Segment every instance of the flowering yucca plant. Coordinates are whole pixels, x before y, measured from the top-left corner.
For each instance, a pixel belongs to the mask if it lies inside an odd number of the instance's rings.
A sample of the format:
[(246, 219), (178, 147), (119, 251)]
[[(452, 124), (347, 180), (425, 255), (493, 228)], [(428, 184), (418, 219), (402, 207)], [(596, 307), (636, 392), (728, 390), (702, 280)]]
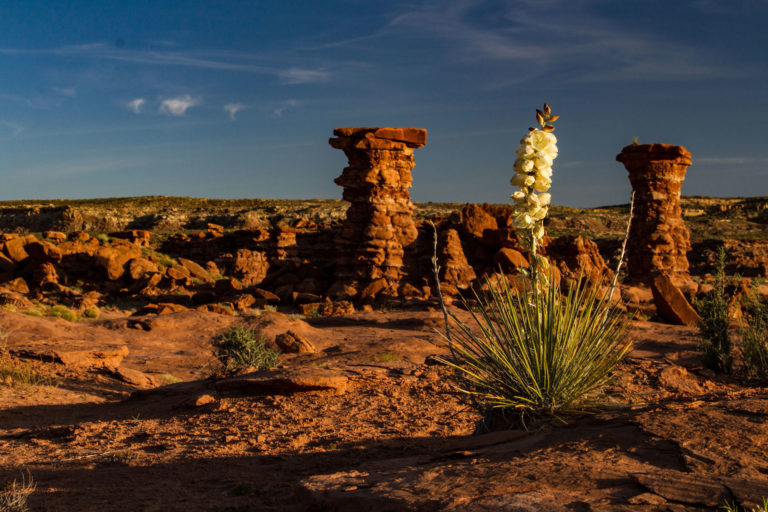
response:
[(545, 103), (543, 111), (537, 109), (536, 118), (541, 128), (529, 128), (529, 132), (521, 141), (516, 151), (517, 158), (514, 163), (515, 174), (510, 183), (520, 189), (512, 194), (511, 199), (515, 202), (514, 213), (514, 227), (531, 254), (530, 275), (535, 282), (543, 278), (538, 269), (548, 269), (548, 260), (537, 253), (544, 235), (544, 220), (547, 216), (552, 196), (547, 192), (551, 186), (553, 160), (558, 156), (557, 139), (553, 133), (555, 127), (551, 124), (560, 117), (552, 114), (550, 107)]
[(557, 155), (557, 141), (552, 123), (557, 119), (546, 104), (536, 115), (540, 128), (531, 128), (517, 149), (512, 184), (520, 188), (512, 195), (516, 232), (530, 253), (530, 271), (523, 272), (522, 285), (513, 290), (505, 279), (499, 284), (486, 280), (487, 293), (474, 295), (480, 310), (471, 310), (473, 321), (468, 324), (451, 315), (455, 328), (448, 341), (453, 358), (444, 362), (454, 368), (460, 390), (470, 395), (482, 413), (511, 412), (524, 427), (527, 419), (544, 419), (584, 410), (597, 404), (601, 388), (610, 380), (611, 371), (630, 349), (626, 334), (627, 323), (623, 314), (604, 292), (586, 280), (579, 279), (565, 295), (554, 281), (547, 279), (548, 260), (539, 253), (544, 235), (544, 220), (548, 214), (553, 162)]

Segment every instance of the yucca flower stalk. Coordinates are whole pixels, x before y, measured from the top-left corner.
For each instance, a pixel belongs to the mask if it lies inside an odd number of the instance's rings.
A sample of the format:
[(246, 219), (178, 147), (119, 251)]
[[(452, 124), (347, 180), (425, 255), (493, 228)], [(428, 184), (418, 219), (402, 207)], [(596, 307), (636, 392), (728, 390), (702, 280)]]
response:
[(537, 109), (536, 118), (540, 128), (529, 128), (529, 133), (521, 140), (516, 152), (517, 157), (513, 166), (515, 173), (511, 180), (511, 184), (520, 188), (510, 196), (514, 203), (514, 226), (527, 249), (531, 252), (530, 273), (534, 281), (546, 283), (546, 275), (538, 272), (539, 268), (546, 270), (549, 266), (547, 259), (537, 253), (545, 234), (544, 220), (548, 214), (551, 196), (548, 192), (552, 182), (552, 165), (558, 154), (557, 139), (553, 133), (555, 129), (552, 123), (560, 117), (553, 114), (546, 103), (542, 111)]
[(527, 419), (560, 418), (567, 414), (588, 409), (597, 404), (600, 390), (611, 378), (611, 371), (631, 347), (626, 337), (627, 321), (622, 312), (598, 286), (580, 278), (564, 294), (557, 283), (547, 278), (548, 260), (538, 253), (545, 233), (544, 222), (549, 210), (552, 164), (558, 153), (552, 124), (557, 118), (546, 103), (543, 110), (537, 110), (537, 120), (541, 128), (531, 128), (517, 150), (512, 184), (520, 188), (511, 196), (514, 201), (514, 226), (530, 254), (530, 272), (522, 272), (521, 284), (513, 289), (505, 279), (498, 284), (486, 279), (487, 293), (473, 293), (478, 307), (474, 309), (464, 302), (474, 319), (468, 325), (449, 312), (455, 327), (446, 338), (452, 354), (451, 360), (442, 360), (454, 369), (459, 382), (456, 388), (472, 397), (474, 404), (487, 416), (498, 411), (513, 411), (525, 428)]

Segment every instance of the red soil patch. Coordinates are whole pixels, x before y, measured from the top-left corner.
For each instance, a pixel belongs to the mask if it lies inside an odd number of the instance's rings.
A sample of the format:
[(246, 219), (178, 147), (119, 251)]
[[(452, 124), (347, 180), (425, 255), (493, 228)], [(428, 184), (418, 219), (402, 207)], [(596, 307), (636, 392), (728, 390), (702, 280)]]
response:
[[(217, 510), (500, 510), (519, 511), (560, 510), (713, 510), (727, 499), (749, 504), (768, 494), (768, 463), (764, 453), (768, 437), (768, 396), (766, 388), (748, 388), (702, 369), (696, 354), (696, 329), (643, 322), (633, 324), (635, 348), (621, 368), (610, 394), (624, 406), (532, 433), (508, 431), (472, 436), (480, 417), (450, 387), (445, 369), (428, 356), (446, 353), (435, 330), (441, 326), (440, 314), (421, 312), (379, 312), (304, 321), (276, 313), (253, 317), (233, 317), (193, 311), (155, 317), (124, 317), (77, 323), (0, 312), (0, 328), (10, 332), (2, 364), (32, 366), (55, 385), (16, 386), (0, 383), (0, 479), (14, 478), (21, 467), (29, 470), (38, 484), (30, 500), (31, 510), (165, 510), (204, 511)], [(214, 366), (210, 339), (234, 323), (262, 328), (268, 337), (290, 330), (310, 339), (318, 353), (282, 356), (278, 375), (287, 381), (304, 374), (305, 382), (344, 382), (344, 393), (318, 385), (312, 390), (219, 384), (204, 379)], [(56, 363), (52, 356), (40, 360), (21, 357), (33, 353), (118, 350), (122, 346), (129, 350), (118, 366), (150, 379), (135, 385), (117, 379), (114, 368)]]

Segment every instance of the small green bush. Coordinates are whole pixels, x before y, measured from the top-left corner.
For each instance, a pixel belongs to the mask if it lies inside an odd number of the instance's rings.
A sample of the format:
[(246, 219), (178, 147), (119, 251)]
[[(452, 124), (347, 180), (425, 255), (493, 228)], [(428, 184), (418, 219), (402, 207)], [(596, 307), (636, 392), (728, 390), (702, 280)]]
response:
[(694, 300), (694, 305), (701, 319), (699, 324), (700, 336), (700, 349), (703, 354), (703, 361), (706, 366), (716, 372), (730, 373), (733, 365), (732, 343), (728, 327), (730, 322), (729, 313), (733, 297), (726, 291), (731, 280), (725, 274), (725, 248), (721, 247), (718, 253), (718, 258), (713, 289), (702, 297)]
[(45, 316), (60, 318), (72, 322), (79, 320), (77, 313), (62, 305), (56, 305), (46, 308), (43, 312)]
[(217, 350), (217, 357), (222, 364), (225, 371), (230, 373), (249, 366), (259, 370), (270, 369), (277, 365), (279, 352), (266, 346), (264, 336), (258, 337), (253, 329), (238, 326), (234, 326), (212, 340), (212, 344)]
[(744, 315), (741, 327), (741, 341), (740, 350), (742, 357), (746, 376), (763, 381), (768, 381), (768, 303), (761, 300), (755, 286), (743, 302), (743, 311)]
[(162, 269), (168, 268), (178, 264), (177, 260), (171, 257), (166, 254), (156, 251), (148, 247), (142, 247), (141, 249), (143, 254), (148, 258), (155, 263)]
[(82, 314), (83, 317), (89, 319), (96, 319), (98, 318), (100, 314), (98, 309), (94, 307), (90, 307), (85, 309)]

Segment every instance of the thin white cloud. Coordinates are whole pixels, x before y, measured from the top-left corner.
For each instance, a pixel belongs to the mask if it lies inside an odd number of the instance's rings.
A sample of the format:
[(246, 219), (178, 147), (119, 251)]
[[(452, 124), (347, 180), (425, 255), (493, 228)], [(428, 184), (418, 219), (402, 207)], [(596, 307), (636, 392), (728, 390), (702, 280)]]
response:
[(137, 98), (132, 100), (127, 103), (127, 107), (136, 114), (140, 114), (144, 105), (146, 104), (146, 100), (143, 98)]
[(0, 137), (5, 138), (14, 138), (18, 136), (24, 129), (21, 125), (8, 121), (0, 120)]
[(231, 103), (224, 105), (224, 109), (228, 114), (231, 120), (234, 121), (236, 118), (236, 114), (240, 111), (246, 108), (246, 106), (242, 104), (238, 103)]
[(54, 87), (53, 90), (59, 94), (65, 96), (71, 97), (75, 97), (77, 95), (77, 91), (75, 87), (64, 88), (58, 87)]
[[(332, 75), (330, 71), (323, 69), (307, 69), (296, 66), (285, 68), (281, 65), (286, 60), (284, 56), (267, 56), (244, 52), (229, 51), (205, 52), (166, 51), (156, 50), (130, 50), (101, 43), (88, 44), (39, 49), (7, 48), (0, 48), (0, 55), (50, 55), (70, 58), (74, 57), (125, 62), (139, 64), (196, 68), (214, 70), (265, 74), (278, 77), (283, 83), (290, 84), (310, 83), (328, 81)], [(279, 57), (281, 64), (275, 66), (258, 64), (253, 61), (277, 60)]]
[(514, 73), (501, 73), (483, 88), (505, 87), (542, 78), (586, 82), (631, 80), (636, 81), (680, 81), (749, 74), (755, 72), (715, 58), (692, 45), (649, 30), (630, 29), (601, 13), (595, 6), (596, 2), (572, 2), (537, 0), (519, 0), (515, 2), (495, 2), (487, 0), (426, 0), (400, 12), (376, 33), (364, 37), (326, 43), (315, 47), (318, 52), (331, 47), (361, 52), (367, 47), (375, 48), (383, 40), (408, 40), (414, 45), (440, 45), (441, 52), (434, 57), (434, 67), (478, 64), (503, 66), (508, 62), (514, 63)]
[(273, 117), (281, 117), (285, 111), (289, 109), (298, 107), (300, 103), (294, 99), (289, 99), (282, 104), (273, 111)]
[(187, 94), (178, 97), (165, 99), (161, 103), (159, 109), (160, 112), (176, 116), (183, 116), (189, 108), (199, 105), (201, 100), (198, 98), (194, 98)]
[(740, 165), (760, 163), (768, 163), (768, 157), (743, 156), (735, 157), (712, 157), (696, 158), (694, 154), (693, 161), (693, 165)]
[(330, 79), (330, 72), (323, 70), (319, 70), (295, 68), (290, 68), (288, 69), (278, 71), (278, 74), (284, 83), (289, 84), (301, 84), (310, 83), (325, 82)]

